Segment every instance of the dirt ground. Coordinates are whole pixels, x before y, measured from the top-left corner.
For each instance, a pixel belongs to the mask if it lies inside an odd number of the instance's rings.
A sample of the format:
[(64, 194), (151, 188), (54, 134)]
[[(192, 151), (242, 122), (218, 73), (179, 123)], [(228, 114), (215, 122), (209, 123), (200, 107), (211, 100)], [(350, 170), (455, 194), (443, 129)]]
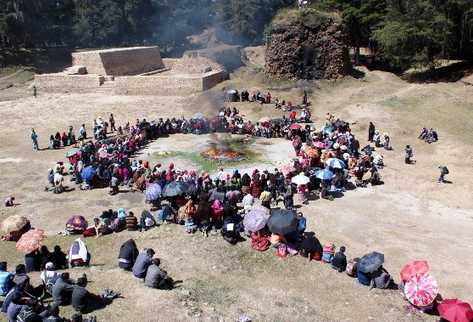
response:
[[(366, 77), (332, 82), (321, 82), (310, 88), (315, 125), (320, 127), (327, 111), (352, 123), (354, 131), (365, 143), (368, 122), (373, 121), (379, 130), (390, 133), (395, 150), (384, 152), (386, 167), (381, 171), (385, 185), (351, 191), (333, 202), (316, 200), (301, 209), (308, 219), (308, 231), (314, 231), (320, 240), (346, 246), (348, 257), (356, 257), (375, 250), (385, 253), (385, 266), (396, 279), (403, 264), (414, 259), (427, 259), (431, 265), (431, 272), (438, 280), (443, 298), (460, 298), (473, 302), (473, 170), (473, 89), (460, 83), (410, 84), (389, 73), (364, 71)], [(320, 263), (308, 263), (299, 257), (281, 260), (271, 251), (260, 253), (252, 250), (247, 241), (231, 247), (219, 236), (187, 235), (181, 226), (167, 225), (143, 233), (125, 232), (86, 241), (93, 256), (92, 268), (85, 270), (91, 282), (90, 287), (94, 292), (107, 287), (121, 292), (124, 298), (95, 313), (100, 321), (235, 321), (243, 313), (258, 321), (435, 321), (436, 317), (406, 311), (404, 302), (398, 291), (369, 290), (344, 274), (340, 274)], [(45, 243), (49, 246), (58, 244), (67, 250), (73, 238), (57, 236), (70, 214), (82, 214), (91, 219), (105, 209), (122, 207), (140, 213), (145, 207), (143, 194), (124, 193), (111, 197), (106, 190), (74, 191), (57, 195), (43, 191), (47, 181), (47, 171), (56, 161), (64, 159), (65, 150), (32, 152), (29, 129), (34, 126), (39, 135), (40, 147), (45, 148), (50, 134), (73, 125), (77, 131), (83, 122), (90, 129), (93, 119), (99, 116), (106, 118), (112, 111), (118, 123), (133, 122), (137, 118), (153, 119), (180, 115), (191, 116), (197, 112), (215, 113), (215, 101), (208, 94), (189, 97), (140, 97), (89, 95), (41, 95), (36, 98), (23, 95), (29, 91), (11, 88), (0, 91), (0, 197), (15, 196), (20, 205), (10, 209), (0, 207), (0, 220), (14, 214), (26, 215), (35, 226), (46, 230), (50, 236)], [(129, 238), (134, 238), (140, 248), (153, 247), (171, 276), (183, 282), (173, 291), (149, 290), (138, 280), (116, 268), (119, 245)], [(243, 69), (213, 91), (217, 94), (223, 86), (229, 87), (270, 90), (275, 96), (299, 102), (301, 89), (261, 82), (262, 77)], [(201, 149), (204, 137), (177, 136), (152, 143), (142, 157), (148, 157), (147, 152)], [(287, 142), (277, 142), (259, 147), (268, 163), (289, 157)], [(258, 119), (264, 115), (281, 116), (272, 107), (237, 103), (237, 107), (249, 118)], [(23, 259), (12, 243), (2, 242), (0, 249), (0, 259), (8, 261), (10, 270)], [(441, 142), (429, 145), (416, 139), (422, 126), (437, 128)], [(439, 165), (448, 165), (452, 184), (436, 184)], [(403, 146), (412, 144), (417, 162), (413, 165), (403, 164)], [(78, 277), (84, 270), (72, 270), (72, 277)], [(181, 160), (183, 166), (193, 165), (189, 160)], [(63, 311), (69, 316), (70, 307)]]

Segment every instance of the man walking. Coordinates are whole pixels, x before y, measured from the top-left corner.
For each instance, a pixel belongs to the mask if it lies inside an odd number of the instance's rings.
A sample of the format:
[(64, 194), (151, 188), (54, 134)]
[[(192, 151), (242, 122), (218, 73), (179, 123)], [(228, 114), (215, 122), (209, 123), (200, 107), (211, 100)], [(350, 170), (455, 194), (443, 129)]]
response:
[(31, 130), (31, 138), (33, 146), (33, 150), (37, 151), (38, 149), (39, 151), (38, 140), (38, 136), (35, 131), (33, 127)]

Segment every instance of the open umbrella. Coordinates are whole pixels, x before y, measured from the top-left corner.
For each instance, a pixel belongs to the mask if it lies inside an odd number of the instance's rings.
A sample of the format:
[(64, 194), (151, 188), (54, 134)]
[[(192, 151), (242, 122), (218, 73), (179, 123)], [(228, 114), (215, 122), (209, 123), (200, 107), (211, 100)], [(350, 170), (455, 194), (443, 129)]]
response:
[(286, 164), (281, 166), (281, 172), (286, 176), (290, 173), (296, 170), (291, 164)]
[(319, 152), (314, 148), (310, 147), (306, 149), (305, 152), (309, 158), (315, 158), (319, 157)]
[(174, 197), (186, 194), (187, 193), (189, 189), (189, 185), (187, 183), (180, 181), (175, 181), (171, 182), (166, 185), (162, 194), (165, 197)]
[(93, 179), (96, 174), (96, 169), (92, 166), (87, 166), (81, 171), (81, 175), (82, 179), (86, 181), (90, 181), (93, 180)]
[(366, 273), (372, 273), (376, 271), (381, 267), (384, 262), (384, 254), (376, 252), (372, 252), (363, 256), (360, 260), (358, 264), (358, 268), (361, 272)]
[(400, 275), (401, 281), (406, 281), (410, 280), (413, 276), (418, 275), (422, 275), (429, 272), (430, 267), (429, 266), (428, 262), (424, 260), (414, 260), (414, 261), (403, 266), (401, 270)]
[(318, 141), (319, 142), (315, 142), (314, 146), (317, 148), (321, 149), (325, 149), (327, 147), (325, 143)]
[(282, 209), (277, 209), (272, 211), (271, 210), (271, 215), (267, 223), (269, 230), (273, 233), (282, 235), (286, 235), (291, 233), (297, 231), (298, 223), (298, 219), (296, 215), (295, 211)]
[(300, 130), (302, 127), (302, 125), (295, 123), (297, 124), (293, 124), (288, 128), (291, 130)]
[(260, 119), (259, 122), (262, 123), (266, 123), (271, 122), (271, 118), (269, 117), (264, 117)]
[(426, 273), (427, 274), (413, 276), (410, 280), (405, 283), (404, 289), (404, 293), (408, 301), (413, 305), (417, 307), (424, 307), (430, 305), (434, 301), (438, 294), (439, 290), (438, 283), (430, 274)]
[(332, 171), (325, 169), (323, 169), (316, 172), (316, 177), (321, 180), (325, 181), (330, 180), (332, 179), (334, 175)]
[(160, 185), (156, 183), (151, 183), (147, 188), (145, 192), (146, 200), (149, 201), (153, 201), (159, 199), (161, 195), (162, 190)]
[(21, 237), (16, 244), (16, 249), (19, 251), (27, 254), (32, 252), (38, 249), (42, 246), (42, 241), (46, 238), (45, 233), (43, 230), (37, 229), (32, 229), (27, 232), (21, 236)]
[(81, 150), (77, 148), (73, 148), (71, 149), (66, 153), (66, 157), (69, 158), (79, 153), (80, 151)]
[(441, 317), (446, 320), (450, 322), (469, 322), (473, 320), (473, 310), (469, 303), (456, 299), (446, 299), (441, 302), (438, 306), (438, 310)]
[(5, 219), (2, 223), (1, 227), (3, 232), (8, 234), (12, 232), (19, 231), (25, 227), (29, 222), (29, 221), (26, 217), (17, 215), (13, 215)]
[(302, 173), (292, 178), (292, 183), (296, 184), (297, 185), (304, 185), (309, 183), (310, 182), (310, 178), (306, 176)]
[(260, 230), (265, 227), (270, 217), (270, 210), (265, 207), (258, 205), (251, 208), (249, 212), (245, 216), (243, 222), (244, 227), (248, 231), (255, 232)]
[(88, 222), (87, 221), (83, 216), (79, 215), (72, 215), (66, 222), (66, 230), (71, 231), (77, 232), (81, 232), (85, 230), (88, 226)]
[(326, 162), (327, 166), (333, 169), (341, 169), (346, 168), (345, 162), (342, 161), (342, 160), (335, 158), (329, 158)]

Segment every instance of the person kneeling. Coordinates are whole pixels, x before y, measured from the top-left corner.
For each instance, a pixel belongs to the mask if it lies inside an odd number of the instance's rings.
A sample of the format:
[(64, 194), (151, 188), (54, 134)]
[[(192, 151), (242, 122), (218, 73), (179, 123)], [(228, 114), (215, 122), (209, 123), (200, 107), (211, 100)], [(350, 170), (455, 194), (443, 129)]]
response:
[(159, 289), (168, 290), (172, 289), (174, 285), (172, 278), (168, 277), (167, 272), (159, 267), (161, 261), (157, 258), (152, 260), (152, 264), (148, 268), (146, 275), (144, 284), (148, 287), (153, 288)]

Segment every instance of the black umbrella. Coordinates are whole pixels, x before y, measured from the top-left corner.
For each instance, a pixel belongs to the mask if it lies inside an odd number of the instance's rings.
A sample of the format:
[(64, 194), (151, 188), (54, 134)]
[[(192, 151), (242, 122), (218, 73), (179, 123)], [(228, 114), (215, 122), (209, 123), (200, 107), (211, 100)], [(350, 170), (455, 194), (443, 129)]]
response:
[(277, 209), (271, 211), (271, 215), (267, 223), (269, 230), (273, 233), (282, 235), (286, 235), (291, 233), (297, 231), (298, 225), (298, 219), (295, 211), (291, 210)]
[(180, 181), (175, 181), (171, 182), (166, 185), (162, 194), (165, 197), (173, 197), (180, 196), (186, 194), (189, 190), (189, 186), (187, 183)]
[(372, 273), (376, 271), (381, 267), (384, 262), (384, 254), (376, 252), (373, 252), (363, 256), (360, 260), (358, 264), (358, 268), (361, 272), (366, 273)]

